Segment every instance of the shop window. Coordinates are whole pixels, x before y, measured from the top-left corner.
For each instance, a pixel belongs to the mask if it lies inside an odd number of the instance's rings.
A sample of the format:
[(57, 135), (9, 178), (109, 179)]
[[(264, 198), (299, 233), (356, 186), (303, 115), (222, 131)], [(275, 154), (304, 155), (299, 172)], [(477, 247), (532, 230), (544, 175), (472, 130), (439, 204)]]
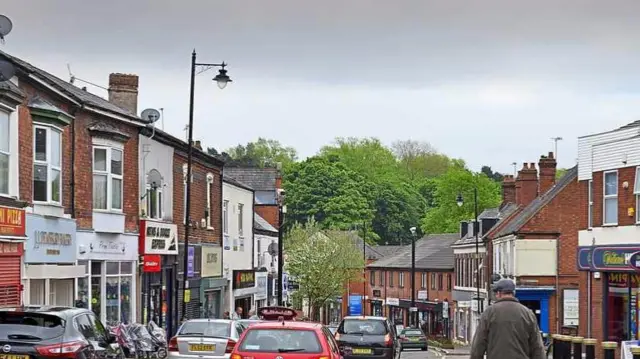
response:
[(603, 191), (604, 198), (603, 205), (603, 225), (616, 225), (618, 221), (618, 175), (617, 171), (611, 171), (609, 172), (604, 172)]
[[(588, 228), (592, 228), (593, 224), (593, 205), (594, 207), (593, 198), (593, 181), (589, 179), (588, 184)], [(636, 188), (638, 188), (637, 184), (638, 179), (637, 172), (636, 174)], [(636, 207), (637, 209), (640, 207)]]
[(29, 305), (45, 305), (45, 279), (31, 279), (29, 285), (29, 292), (30, 290), (29, 297)]
[(94, 146), (93, 151), (93, 209), (106, 210), (122, 211), (123, 187), (123, 151), (119, 149), (106, 147)]
[(11, 153), (10, 152), (10, 134), (9, 113), (0, 110), (0, 194), (5, 195), (9, 195), (9, 190), (10, 168), (9, 161)]
[(638, 300), (640, 288), (640, 276), (635, 274), (630, 275), (625, 273), (607, 273), (606, 290), (605, 331), (605, 340), (612, 341), (619, 341), (634, 340), (637, 335), (637, 314), (635, 310), (630, 310), (631, 307), (636, 307), (640, 304)]
[(206, 202), (207, 207), (206, 210), (205, 215), (207, 226), (209, 229), (213, 228), (212, 223), (212, 204), (213, 182), (213, 176), (210, 172), (207, 175), (207, 189), (206, 193), (207, 197), (207, 204)]
[(404, 288), (404, 272), (399, 272), (399, 278), (398, 283), (399, 281), (399, 286), (400, 288)]
[(106, 301), (105, 306), (107, 323), (128, 323), (132, 320), (131, 311), (132, 280), (131, 269), (131, 263), (119, 262), (106, 262)]
[(431, 273), (431, 289), (434, 290), (436, 289), (436, 275), (435, 273)]
[(33, 200), (37, 202), (42, 202), (61, 203), (61, 155), (62, 157), (61, 144), (62, 138), (61, 131), (55, 128), (38, 125), (34, 126), (33, 161), (34, 165), (33, 182)]
[(226, 200), (224, 201), (223, 202), (223, 214), (222, 212), (223, 218), (223, 232), (224, 234), (228, 234), (228, 208), (229, 202), (230, 201)]

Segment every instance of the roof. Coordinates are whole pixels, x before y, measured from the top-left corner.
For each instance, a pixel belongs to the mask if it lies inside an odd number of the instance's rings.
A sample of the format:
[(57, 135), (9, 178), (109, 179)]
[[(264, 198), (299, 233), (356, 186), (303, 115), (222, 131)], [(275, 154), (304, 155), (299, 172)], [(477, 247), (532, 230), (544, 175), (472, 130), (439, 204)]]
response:
[[(383, 258), (383, 255), (379, 252), (373, 247), (368, 244), (365, 244), (364, 252), (367, 259), (377, 260)], [(352, 231), (349, 234), (356, 248), (361, 252), (363, 251), (363, 245), (364, 241), (357, 233)]]
[(254, 213), (254, 226), (256, 230), (260, 230), (265, 231), (272, 232), (276, 234), (278, 233), (278, 230), (274, 227), (267, 221), (257, 213)]
[(224, 174), (238, 181), (247, 185), (257, 191), (274, 191), (276, 188), (276, 179), (278, 176), (278, 170), (274, 168), (241, 167), (225, 167)]
[(230, 184), (234, 186), (248, 190), (253, 192), (255, 190), (249, 186), (233, 178), (226, 175), (226, 169), (223, 169), (223, 182)]
[[(153, 140), (160, 142), (174, 148), (174, 150), (181, 152), (186, 156), (188, 152), (188, 143), (168, 133), (157, 128), (157, 127), (148, 126), (140, 129), (140, 134), (147, 137), (153, 136)], [(209, 166), (224, 167), (224, 161), (219, 156), (215, 156), (208, 153), (193, 146), (193, 158), (202, 161)]]
[(278, 321), (262, 321), (254, 324), (249, 327), (248, 330), (259, 329), (287, 329), (285, 330), (297, 329), (316, 330), (322, 328), (323, 325), (319, 323), (302, 321), (286, 321), (282, 322)]
[[(454, 267), (454, 255), (451, 246), (459, 237), (459, 233), (449, 233), (447, 234), (433, 234), (427, 235), (420, 239), (416, 243), (416, 248), (415, 265), (417, 269), (430, 269), (449, 270)], [(407, 246), (402, 251), (394, 255), (388, 256), (368, 265), (368, 267), (379, 268), (401, 268), (403, 269), (411, 267), (411, 246)]]
[[(487, 218), (498, 219), (498, 222), (488, 231), (482, 234), (482, 238), (488, 234), (491, 230), (499, 225), (501, 220), (508, 218), (512, 214), (518, 209), (517, 205), (513, 203), (508, 203), (504, 205), (499, 207), (487, 209), (482, 212), (478, 217), (479, 220)], [(465, 237), (457, 240), (453, 245), (454, 246), (473, 244), (475, 244), (475, 237), (469, 237), (465, 236)], [(483, 241), (479, 238), (478, 242), (482, 243)]]
[(386, 257), (392, 255), (394, 255), (405, 249), (411, 247), (409, 247), (405, 245), (377, 245), (379, 246), (375, 246), (372, 248), (382, 255), (382, 257)]
[(120, 107), (99, 96), (93, 94), (55, 76), (23, 60), (0, 51), (0, 58), (3, 58), (12, 63), (20, 70), (35, 77), (79, 103), (95, 107), (102, 110), (118, 115), (124, 116), (129, 119), (144, 123), (140, 117), (126, 109)]
[(516, 215), (511, 218), (511, 220), (492, 236), (495, 238), (501, 237), (515, 233), (519, 230), (534, 216), (549, 203), (568, 185), (577, 179), (578, 167), (577, 165), (568, 170), (562, 178), (556, 182), (554, 186), (550, 188), (547, 192), (539, 196), (526, 206)]

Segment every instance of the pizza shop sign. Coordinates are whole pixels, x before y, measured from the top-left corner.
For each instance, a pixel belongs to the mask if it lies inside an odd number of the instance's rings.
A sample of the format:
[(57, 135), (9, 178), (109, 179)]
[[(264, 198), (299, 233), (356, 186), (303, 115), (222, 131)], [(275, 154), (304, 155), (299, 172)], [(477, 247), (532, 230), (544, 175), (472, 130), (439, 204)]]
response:
[(148, 255), (152, 254), (159, 255), (178, 255), (177, 226), (176, 224), (146, 220), (140, 220), (140, 233), (139, 246), (141, 255)]
[(233, 270), (233, 289), (239, 289), (250, 288), (255, 287), (255, 272), (252, 270)]

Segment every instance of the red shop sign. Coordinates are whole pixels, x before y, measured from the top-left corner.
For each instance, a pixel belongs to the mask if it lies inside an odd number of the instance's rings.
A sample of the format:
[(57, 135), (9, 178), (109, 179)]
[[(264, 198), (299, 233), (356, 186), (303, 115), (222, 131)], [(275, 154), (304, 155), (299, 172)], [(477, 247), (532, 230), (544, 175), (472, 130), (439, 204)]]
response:
[(0, 207), (0, 236), (17, 236), (24, 237), (26, 232), (26, 228), (25, 211), (21, 209), (14, 208), (8, 207)]
[(160, 272), (161, 270), (161, 256), (159, 255), (144, 255), (143, 267), (143, 271), (149, 273), (156, 272)]

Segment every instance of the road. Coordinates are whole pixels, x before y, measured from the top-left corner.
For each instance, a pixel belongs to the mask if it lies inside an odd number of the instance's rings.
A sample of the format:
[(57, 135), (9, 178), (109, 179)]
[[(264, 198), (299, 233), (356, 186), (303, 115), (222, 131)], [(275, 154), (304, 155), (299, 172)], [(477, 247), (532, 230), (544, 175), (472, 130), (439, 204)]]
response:
[(422, 351), (418, 350), (406, 350), (402, 352), (401, 359), (468, 359), (469, 357), (465, 355), (450, 355), (446, 356), (431, 350), (427, 352)]

